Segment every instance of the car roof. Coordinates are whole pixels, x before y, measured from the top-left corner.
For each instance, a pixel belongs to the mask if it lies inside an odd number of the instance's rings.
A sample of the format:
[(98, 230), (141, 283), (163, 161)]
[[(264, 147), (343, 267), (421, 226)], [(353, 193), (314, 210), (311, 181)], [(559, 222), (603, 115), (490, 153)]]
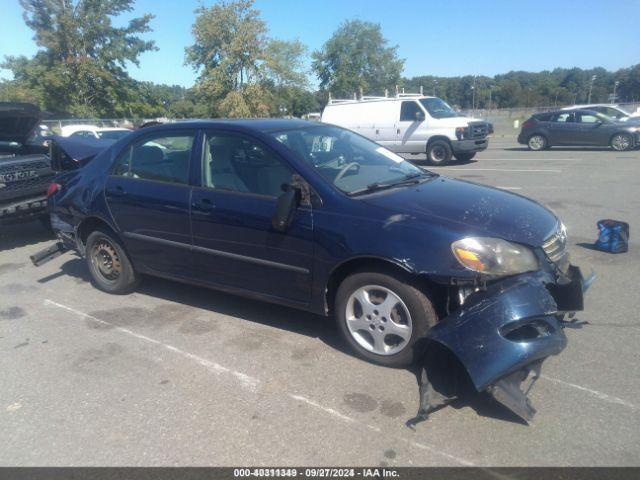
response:
[(163, 124), (150, 127), (144, 131), (155, 131), (174, 128), (178, 126), (182, 127), (187, 126), (195, 128), (214, 128), (220, 126), (237, 126), (247, 130), (259, 131), (265, 133), (269, 133), (284, 130), (289, 130), (307, 127), (316, 127), (324, 124), (316, 122), (297, 119), (207, 119), (205, 120), (189, 120)]

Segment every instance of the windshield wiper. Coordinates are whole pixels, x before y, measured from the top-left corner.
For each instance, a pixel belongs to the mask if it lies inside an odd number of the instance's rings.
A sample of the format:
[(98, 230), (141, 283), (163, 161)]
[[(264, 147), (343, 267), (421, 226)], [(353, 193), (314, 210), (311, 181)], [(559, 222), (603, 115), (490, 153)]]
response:
[(426, 177), (430, 178), (438, 175), (431, 172), (425, 171), (423, 172), (417, 172), (406, 175), (402, 178), (393, 182), (375, 182), (370, 184), (363, 188), (350, 192), (349, 195), (351, 196), (398, 187), (418, 184)]

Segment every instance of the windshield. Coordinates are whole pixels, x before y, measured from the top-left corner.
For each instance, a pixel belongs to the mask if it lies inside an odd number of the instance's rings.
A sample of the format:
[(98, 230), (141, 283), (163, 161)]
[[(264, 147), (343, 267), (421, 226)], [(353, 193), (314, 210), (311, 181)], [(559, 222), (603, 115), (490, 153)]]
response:
[(102, 139), (106, 139), (117, 140), (130, 133), (130, 131), (128, 130), (112, 130), (108, 131), (102, 131), (98, 132), (99, 137)]
[(331, 126), (311, 126), (298, 129), (270, 133), (274, 138), (286, 146), (314, 168), (325, 178), (342, 191), (349, 194), (360, 192), (374, 185), (388, 185), (411, 178), (428, 175), (428, 173), (412, 165), (401, 157), (379, 145), (347, 130)]
[(425, 98), (420, 100), (420, 102), (428, 112), (432, 118), (440, 119), (441, 118), (447, 118), (459, 116), (456, 112), (445, 102), (439, 98)]

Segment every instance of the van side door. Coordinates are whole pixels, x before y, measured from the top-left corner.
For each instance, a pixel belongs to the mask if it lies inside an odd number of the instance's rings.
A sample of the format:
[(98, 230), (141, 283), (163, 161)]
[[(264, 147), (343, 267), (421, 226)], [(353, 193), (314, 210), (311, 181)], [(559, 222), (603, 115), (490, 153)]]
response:
[(420, 138), (419, 130), (423, 125), (425, 121), (425, 114), (418, 102), (413, 100), (406, 100), (401, 102), (399, 121), (398, 121), (396, 130), (397, 140), (397, 146), (395, 151), (403, 153), (424, 153), (426, 149), (426, 138)]

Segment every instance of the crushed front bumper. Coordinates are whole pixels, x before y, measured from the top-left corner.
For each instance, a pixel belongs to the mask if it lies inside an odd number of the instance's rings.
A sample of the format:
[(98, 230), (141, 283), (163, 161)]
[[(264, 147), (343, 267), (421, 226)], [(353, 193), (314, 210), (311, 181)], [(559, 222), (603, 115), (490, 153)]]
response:
[[(441, 321), (429, 331), (427, 338), (439, 343), (456, 356), (465, 368), (476, 390), (489, 392), (497, 400), (526, 421), (531, 420), (535, 411), (526, 396), (531, 385), (523, 392), (519, 385), (533, 372), (533, 383), (539, 375), (540, 365), (546, 357), (560, 353), (566, 345), (567, 340), (563, 330), (565, 316), (583, 309), (583, 294), (594, 278), (584, 279), (579, 267), (569, 266), (566, 271), (554, 278), (547, 273), (537, 272), (504, 279), (489, 285), (483, 290), (469, 295), (459, 309)], [(438, 399), (439, 405), (429, 405), (429, 400), (421, 397), (421, 412), (425, 414), (447, 401), (448, 397)], [(428, 382), (428, 372), (423, 377)]]

